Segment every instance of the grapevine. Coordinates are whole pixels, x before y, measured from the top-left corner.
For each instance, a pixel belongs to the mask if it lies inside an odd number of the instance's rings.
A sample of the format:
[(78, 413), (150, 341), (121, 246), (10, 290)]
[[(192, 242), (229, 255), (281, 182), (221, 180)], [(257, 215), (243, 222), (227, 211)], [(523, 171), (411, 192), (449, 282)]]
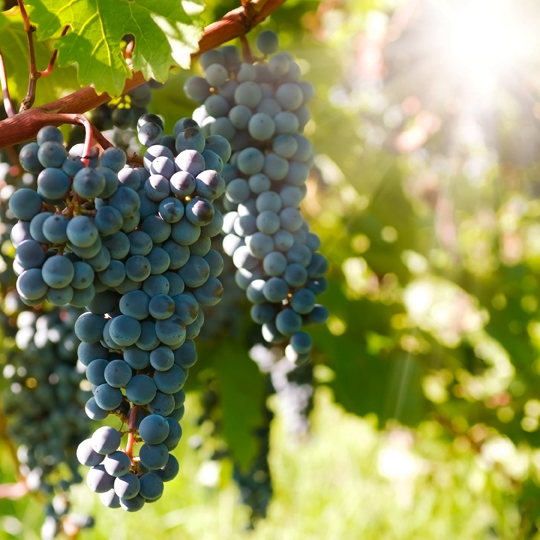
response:
[[(81, 480), (76, 461), (89, 468), (85, 482), (105, 506), (135, 512), (164, 495), (165, 483), (177, 477), (180, 465), (172, 452), (182, 439), (186, 379), (197, 358), (195, 342), (205, 323), (205, 309), (218, 305), (223, 293), (221, 272), (233, 292), (229, 306), (236, 303), (238, 288), (247, 292), (253, 322), (263, 327), (256, 339), (265, 351), (279, 355), (270, 363), (294, 371), (309, 361), (313, 341), (302, 329), (304, 324), (325, 322), (329, 312), (314, 299), (326, 289), (326, 259), (318, 251), (320, 243), (300, 214), (299, 206), (306, 193), (305, 184), (314, 156), (310, 141), (301, 134), (310, 117), (307, 105), (313, 96), (312, 86), (300, 80), (300, 69), (289, 53), (277, 53), (278, 36), (268, 29), (257, 36), (261, 58), (254, 57), (242, 37), (243, 62), (238, 47), (211, 48), (232, 37), (244, 35), (283, 1), (248, 2), (206, 29), (198, 48), (205, 77), (193, 76), (186, 80), (185, 93), (201, 105), (191, 116), (179, 119), (168, 133), (161, 117), (148, 111), (152, 89), (161, 85), (135, 73), (118, 99), (86, 88), (47, 105), (32, 108), (39, 81), (53, 70), (56, 52), (44, 72), (37, 71), (33, 49), (33, 29), (21, 1), (20, 6), (30, 47), (30, 85), (19, 114), (15, 113), (1, 64), (3, 97), (8, 118), (0, 122), (0, 148), (8, 145), (23, 179), (10, 191), (1, 209), (12, 224), (9, 238), (14, 249), (7, 275), (16, 280), (4, 290), (5, 302), (17, 301), (15, 342), (20, 353), (11, 357), (3, 375), (13, 383), (5, 393), (3, 412), (14, 420), (11, 435), (18, 446), (25, 485), (32, 490), (34, 476), (55, 496), (41, 535), (46, 539), (70, 528), (59, 502), (70, 485)], [(86, 419), (77, 421), (68, 443), (53, 451), (59, 463), (68, 461), (72, 478), (51, 485), (48, 472), (34, 456), (37, 441), (25, 441), (24, 424), (37, 419), (16, 415), (22, 383), (51, 398), (46, 428), (55, 423), (54, 409), (63, 406), (66, 425), (82, 411), (70, 408), (84, 395)], [(268, 462), (271, 411), (264, 407), (264, 424), (258, 431), (261, 449), (248, 474), (236, 466), (234, 476), (254, 517), (264, 517), (273, 490)], [(38, 349), (56, 350), (61, 360), (72, 364), (70, 372), (52, 353), (48, 372), (34, 372)], [(209, 337), (227, 321), (222, 312), (214, 308)], [(59, 380), (63, 393), (53, 400), (43, 383)], [(125, 58), (130, 64), (135, 40), (126, 36)], [(108, 421), (91, 434), (88, 421)], [(61, 129), (66, 123), (73, 125), (67, 142)], [(308, 414), (311, 395), (300, 408)], [(2, 321), (5, 328), (13, 327), (13, 319)], [(76, 520), (80, 529), (92, 521)], [(254, 479), (265, 472), (262, 486)], [(280, 391), (274, 380), (266, 386)]]

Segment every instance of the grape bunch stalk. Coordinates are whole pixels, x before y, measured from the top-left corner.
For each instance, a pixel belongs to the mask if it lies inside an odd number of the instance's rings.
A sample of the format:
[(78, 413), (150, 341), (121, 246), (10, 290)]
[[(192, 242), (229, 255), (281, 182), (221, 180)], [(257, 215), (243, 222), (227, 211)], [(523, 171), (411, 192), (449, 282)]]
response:
[(252, 303), (251, 316), (255, 322), (262, 325), (262, 338), (267, 345), (284, 344), (287, 359), (298, 366), (309, 361), (312, 344), (311, 336), (300, 330), (304, 324), (326, 322), (328, 310), (316, 302), (316, 296), (326, 290), (327, 282), (324, 276), (328, 268), (327, 259), (318, 252), (320, 241), (309, 229), (298, 208), (306, 193), (305, 183), (314, 157), (311, 142), (301, 133), (311, 117), (306, 105), (313, 97), (313, 87), (300, 79), (300, 68), (289, 53), (276, 53), (279, 39), (273, 31), (267, 30), (258, 34), (257, 45), (264, 57), (258, 59), (246, 58), (241, 62), (238, 48), (227, 46), (204, 53), (200, 58), (205, 77), (193, 76), (186, 81), (184, 89), (187, 96), (202, 104), (193, 114), (205, 133), (213, 137), (223, 137), (230, 142), (233, 153), (223, 172), (227, 186), (223, 203), (225, 208), (223, 250), (232, 258), (236, 269), (236, 282)]

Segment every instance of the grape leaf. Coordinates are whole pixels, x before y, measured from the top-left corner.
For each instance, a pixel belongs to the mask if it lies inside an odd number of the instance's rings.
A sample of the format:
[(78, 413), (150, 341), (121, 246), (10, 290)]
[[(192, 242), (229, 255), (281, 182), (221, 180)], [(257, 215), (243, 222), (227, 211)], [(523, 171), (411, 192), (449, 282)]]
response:
[[(29, 73), (29, 62), (27, 38), (20, 15), (17, 11), (12, 10), (0, 14), (0, 49), (3, 53), (11, 98), (20, 104), (27, 92)], [(40, 79), (37, 84), (36, 98), (35, 105), (46, 103), (57, 99), (69, 91), (73, 91), (78, 88), (75, 68), (58, 68), (56, 65), (51, 75), (44, 79)], [(35, 43), (35, 52), (38, 69), (45, 69), (51, 57), (53, 50), (50, 41)]]
[(115, 96), (121, 94), (126, 78), (131, 78), (131, 72), (122, 54), (121, 41), (126, 34), (131, 34), (136, 38), (132, 58), (134, 71), (141, 70), (146, 79), (153, 78), (161, 82), (166, 82), (171, 65), (189, 68), (190, 54), (198, 49), (198, 42), (202, 34), (202, 20), (188, 16), (179, 0), (117, 0), (113, 2), (106, 0), (28, 0), (27, 4), (31, 7), (30, 19), (37, 27), (37, 37), (42, 40), (58, 37), (63, 27), (69, 25), (71, 30), (55, 42), (59, 52), (58, 62), (61, 67), (77, 63), (79, 81), (82, 86), (93, 84), (98, 93), (105, 91)]

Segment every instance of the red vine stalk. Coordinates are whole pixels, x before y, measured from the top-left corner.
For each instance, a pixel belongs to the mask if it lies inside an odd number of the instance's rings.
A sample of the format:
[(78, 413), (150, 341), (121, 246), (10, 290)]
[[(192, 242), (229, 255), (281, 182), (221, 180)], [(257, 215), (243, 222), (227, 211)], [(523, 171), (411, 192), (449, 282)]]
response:
[(0, 86), (2, 90), (4, 108), (9, 119), (16, 114), (10, 97), (8, 85), (7, 76), (5, 65), (2, 53), (0, 50)]
[[(44, 71), (39, 72), (39, 77), (44, 78), (48, 76), (52, 73), (54, 66), (58, 53), (58, 49), (54, 49), (51, 58), (47, 67)], [(62, 32), (61, 37), (65, 35), (69, 29), (69, 26), (65, 26)]]
[[(0, 122), (0, 149), (27, 141), (32, 139), (40, 128), (46, 125), (62, 125), (57, 122), (52, 121), (51, 117), (56, 114), (81, 114), (112, 99), (106, 92), (98, 96), (92, 87), (85, 87), (51, 103), (28, 110), (14, 117)], [(202, 53), (248, 33), (254, 27), (282, 5), (287, 0), (267, 0), (261, 7), (261, 2), (255, 4), (251, 2), (228, 13), (221, 19), (211, 24), (205, 28), (203, 36), (199, 43), (199, 51), (191, 56), (195, 57)], [(136, 72), (131, 79), (126, 81), (123, 94), (146, 82), (141, 72)]]
[(129, 459), (133, 459), (133, 450), (135, 443), (136, 421), (137, 414), (138, 408), (137, 406), (133, 406), (130, 411), (128, 423), (128, 438), (125, 453), (131, 458)]

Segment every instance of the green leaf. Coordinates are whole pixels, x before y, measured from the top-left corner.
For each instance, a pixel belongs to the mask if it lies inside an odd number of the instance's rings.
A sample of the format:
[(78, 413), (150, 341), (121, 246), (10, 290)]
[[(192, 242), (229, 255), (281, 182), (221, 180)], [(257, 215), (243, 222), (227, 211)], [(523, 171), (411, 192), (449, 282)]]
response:
[[(27, 38), (22, 21), (18, 13), (13, 10), (0, 15), (0, 49), (3, 53), (11, 98), (19, 104), (26, 94), (28, 85), (29, 71), (29, 62)], [(60, 68), (56, 65), (51, 75), (47, 78), (38, 80), (35, 105), (46, 103), (57, 99), (69, 91), (73, 91), (78, 87), (75, 68)], [(38, 69), (46, 69), (53, 51), (50, 41), (35, 43), (35, 52)]]
[(198, 49), (198, 42), (202, 34), (202, 22), (187, 15), (181, 3), (176, 0), (117, 0), (113, 2), (106, 0), (28, 0), (27, 4), (32, 7), (30, 18), (37, 27), (37, 37), (42, 40), (57, 37), (64, 26), (69, 25), (72, 29), (64, 36), (57, 40), (56, 45), (59, 51), (59, 65), (65, 66), (77, 63), (79, 81), (82, 86), (93, 84), (97, 92), (106, 91), (116, 96), (121, 94), (126, 79), (131, 77), (131, 72), (122, 54), (121, 41), (126, 34), (131, 34), (136, 38), (132, 58), (134, 71), (141, 70), (146, 79), (153, 78), (161, 82), (166, 82), (171, 65), (188, 68), (190, 64), (190, 54)]
[(219, 353), (215, 355), (214, 361), (212, 366), (216, 372), (222, 408), (222, 434), (234, 459), (243, 469), (247, 469), (255, 458), (258, 451), (258, 443), (254, 433), (255, 429), (264, 423), (263, 410), (264, 388), (264, 379), (254, 362), (247, 356), (245, 344), (230, 339), (219, 342)]

